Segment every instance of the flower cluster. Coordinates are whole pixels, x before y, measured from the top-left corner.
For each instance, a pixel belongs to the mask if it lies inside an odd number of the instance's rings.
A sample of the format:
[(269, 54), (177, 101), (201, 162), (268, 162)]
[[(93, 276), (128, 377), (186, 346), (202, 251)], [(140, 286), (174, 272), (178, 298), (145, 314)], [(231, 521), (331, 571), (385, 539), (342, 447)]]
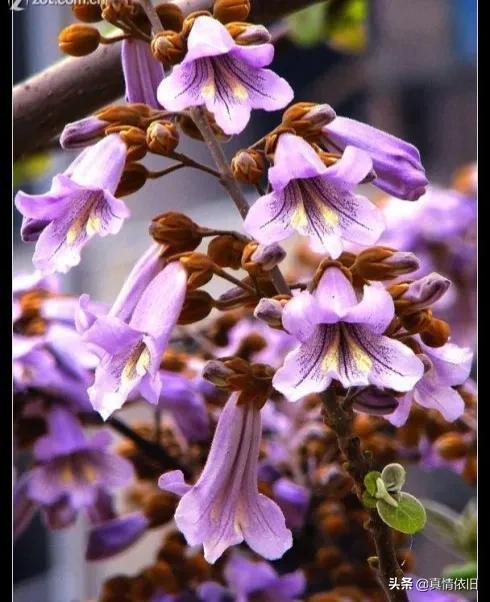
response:
[[(38, 508), (51, 528), (67, 527), (83, 509), (91, 521), (86, 556), (92, 562), (122, 553), (148, 533), (173, 522), (179, 533), (167, 531), (153, 563), (136, 575), (114, 576), (102, 586), (99, 602), (154, 602), (274, 600), (278, 602), (384, 599), (372, 557), (380, 533), (392, 553), (391, 566), (412, 569), (414, 555), (404, 546), (406, 529), (392, 534), (363, 496), (366, 475), (388, 463), (413, 460), (428, 468), (451, 467), (472, 484), (476, 478), (472, 349), (458, 346), (442, 303), (451, 294), (464, 295), (464, 289), (449, 280), (473, 254), (472, 240), (466, 239), (474, 221), (474, 207), (464, 195), (430, 190), (418, 150), (404, 140), (337, 114), (328, 104), (298, 103), (287, 107), (278, 126), (228, 161), (219, 142), (245, 130), (253, 109), (284, 110), (295, 94), (287, 82), (269, 68), (275, 53), (268, 30), (248, 22), (249, 0), (216, 0), (213, 10), (183, 15), (175, 4), (163, 4), (147, 14), (140, 4), (103, 0), (88, 21), (105, 20), (123, 30), (122, 60), (127, 103), (111, 106), (66, 127), (60, 139), (63, 148), (82, 151), (45, 194), (16, 193), (16, 208), (23, 214), (22, 240), (36, 243), (32, 262), (39, 271), (14, 283), (14, 389), (16, 446), (31, 451), (32, 464), (16, 481), (14, 526), (19, 534)], [(142, 188), (146, 182), (188, 167), (220, 180), (244, 217), (243, 232), (200, 225), (172, 209), (152, 218), (149, 228), (151, 246), (136, 262), (112, 304), (99, 303), (83, 293), (78, 300), (60, 292), (53, 272), (66, 272), (79, 263), (82, 249), (94, 235), (117, 234), (130, 213), (124, 198)], [(112, 41), (90, 25), (74, 24), (61, 33), (59, 47), (76, 57)], [(182, 133), (208, 144), (216, 169), (177, 150)], [(118, 411), (130, 404), (153, 410), (155, 421), (127, 425)], [(452, 248), (453, 271), (437, 262), (433, 246), (441, 248), (449, 233), (465, 240)], [(175, 162), (152, 172), (141, 161), (149, 153)], [(370, 200), (369, 185), (397, 197), (382, 206)], [(204, 288), (214, 277), (229, 287), (215, 298)], [(259, 196), (249, 208), (240, 184), (254, 186)], [(278, 244), (296, 234), (304, 238), (295, 249), (287, 252)], [(126, 438), (115, 448), (109, 448), (108, 426)], [(121, 504), (114, 504), (112, 490), (127, 486)], [(396, 506), (398, 490), (384, 493)], [(77, 7), (75, 13), (84, 24), (88, 14)], [(157, 32), (150, 25), (157, 18), (165, 27)], [(426, 224), (438, 220), (438, 237)]]

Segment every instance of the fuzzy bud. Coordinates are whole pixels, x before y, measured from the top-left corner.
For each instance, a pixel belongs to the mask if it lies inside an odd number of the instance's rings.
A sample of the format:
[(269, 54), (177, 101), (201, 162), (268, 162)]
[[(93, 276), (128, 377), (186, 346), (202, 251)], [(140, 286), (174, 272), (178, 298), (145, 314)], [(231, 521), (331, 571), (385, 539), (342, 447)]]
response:
[(285, 302), (281, 302), (280, 300), (272, 298), (262, 298), (254, 309), (254, 316), (265, 323), (274, 328), (281, 329), (282, 327), (282, 314)]
[(466, 456), (468, 449), (468, 445), (463, 435), (457, 432), (449, 432), (442, 435), (435, 441), (434, 446), (437, 453), (443, 458), (447, 460), (456, 460)]
[(94, 27), (82, 24), (72, 24), (61, 31), (58, 37), (58, 45), (61, 51), (69, 55), (76, 57), (80, 57), (85, 56), (95, 51), (99, 45), (101, 37), (99, 31)]
[(213, 301), (210, 295), (204, 291), (200, 290), (196, 290), (187, 292), (185, 301), (178, 322), (179, 325), (187, 325), (201, 320), (208, 316), (213, 308)]
[(293, 105), (286, 110), (283, 115), (282, 122), (283, 126), (293, 129), (297, 135), (307, 138), (310, 138), (320, 134), (322, 128), (330, 123), (336, 118), (336, 114), (333, 108), (327, 104), (319, 104), (308, 102), (301, 102)]
[(72, 5), (72, 11), (77, 19), (86, 23), (92, 23), (99, 22), (102, 18), (102, 10), (100, 5), (92, 2), (88, 2), (85, 0), (76, 0), (76, 4)]
[(251, 250), (253, 243), (250, 243), (244, 251), (242, 258), (242, 266), (247, 270), (251, 269), (251, 264), (260, 266), (263, 271), (270, 271), (282, 262), (286, 256), (286, 252), (279, 244), (275, 243), (264, 245), (260, 244), (253, 250), (248, 258), (247, 248)]
[(250, 0), (215, 0), (213, 7), (213, 17), (222, 23), (225, 24), (235, 21), (245, 21), (250, 13)]
[(127, 157), (128, 161), (132, 162), (140, 160), (146, 155), (147, 149), (145, 132), (141, 129), (133, 126), (129, 126), (122, 128), (116, 126), (107, 128), (107, 134), (118, 131), (121, 138), (126, 144), (128, 148)]
[(265, 162), (262, 154), (255, 150), (251, 149), (239, 150), (231, 161), (231, 168), (236, 179), (242, 182), (252, 184), (257, 184), (263, 176), (265, 171)]
[(159, 155), (167, 156), (175, 150), (179, 142), (179, 136), (177, 128), (171, 121), (156, 121), (151, 123), (146, 132), (146, 143), (151, 152)]
[(165, 68), (169, 68), (174, 65), (178, 64), (184, 57), (186, 50), (186, 45), (182, 35), (180, 33), (170, 30), (165, 30), (156, 34), (153, 38), (151, 44), (151, 50), (154, 58), (162, 63)]
[(205, 365), (203, 369), (202, 376), (205, 380), (210, 382), (219, 388), (227, 388), (227, 379), (233, 375), (234, 375), (234, 371), (226, 366), (222, 361), (216, 360), (209, 360)]
[(382, 281), (393, 279), (401, 275), (409, 273), (419, 268), (419, 263), (416, 257), (413, 253), (396, 251), (387, 247), (377, 246), (366, 249), (359, 254), (351, 268), (352, 273), (357, 275), (366, 280)]
[(153, 218), (149, 230), (150, 236), (159, 244), (171, 246), (174, 251), (193, 251), (200, 243), (202, 238), (199, 232), (199, 228), (190, 218), (183, 214), (175, 212), (167, 212)]
[(117, 189), (115, 195), (117, 197), (127, 196), (137, 191), (143, 187), (148, 177), (148, 170), (142, 165), (138, 163), (128, 163), (125, 168)]
[(100, 119), (94, 116), (91, 116), (75, 122), (66, 124), (60, 137), (60, 145), (65, 150), (79, 149), (93, 144), (103, 137), (105, 128), (109, 125), (109, 122)]
[(143, 511), (149, 522), (149, 528), (153, 528), (162, 526), (168, 523), (173, 517), (176, 506), (176, 501), (174, 495), (163, 492), (158, 492), (149, 497), (144, 504)]
[(140, 103), (130, 103), (126, 104), (119, 104), (107, 106), (94, 114), (99, 120), (114, 124), (139, 127), (144, 127), (144, 123), (150, 114), (151, 110), (147, 105)]
[(189, 290), (197, 289), (209, 282), (212, 278), (216, 267), (212, 260), (207, 255), (200, 253), (191, 252), (179, 259), (184, 266), (188, 274), (187, 288)]
[(409, 306), (403, 312), (408, 313), (429, 307), (440, 299), (446, 292), (450, 286), (450, 280), (434, 272), (409, 284), (408, 288), (404, 293), (402, 297), (403, 302)]
[(209, 244), (208, 249), (208, 255), (215, 263), (221, 267), (229, 267), (236, 270), (240, 268), (243, 251), (247, 243), (243, 240), (228, 234), (216, 236)]
[(271, 42), (271, 36), (268, 30), (262, 25), (251, 24), (240, 22), (231, 22), (226, 25), (226, 28), (237, 44), (246, 46), (249, 45), (253, 45), (266, 44)]
[(442, 347), (448, 341), (450, 334), (450, 326), (444, 321), (433, 317), (429, 325), (420, 334), (422, 341), (427, 345), (431, 347)]
[(161, 21), (164, 25), (166, 30), (171, 30), (176, 32), (180, 32), (182, 28), (184, 20), (184, 16), (181, 9), (175, 4), (166, 2), (156, 6), (155, 9)]

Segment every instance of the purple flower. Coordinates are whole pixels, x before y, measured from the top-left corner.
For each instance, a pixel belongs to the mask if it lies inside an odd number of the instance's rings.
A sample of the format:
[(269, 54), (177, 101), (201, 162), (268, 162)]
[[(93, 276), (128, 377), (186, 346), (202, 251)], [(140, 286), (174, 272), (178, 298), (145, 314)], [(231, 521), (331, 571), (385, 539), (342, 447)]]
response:
[(464, 413), (465, 404), (459, 393), (451, 387), (464, 383), (469, 376), (472, 364), (473, 354), (469, 348), (463, 348), (449, 342), (438, 348), (433, 348), (426, 345), (419, 339), (417, 339), (423, 353), (419, 356), (425, 365), (425, 374), (412, 391), (400, 398), (398, 408), (386, 417), (393, 425), (400, 426), (406, 422), (413, 401), (426, 408), (438, 410), (448, 422), (454, 421)]
[(203, 544), (205, 559), (213, 564), (227, 548), (245, 541), (255, 552), (268, 559), (280, 558), (292, 544), (291, 532), (286, 528), (284, 516), (276, 503), (258, 492), (257, 473), (261, 426), (260, 411), (251, 405), (237, 405), (238, 393), (233, 393), (221, 413), (206, 464), (197, 483), (192, 486), (186, 484), (181, 470), (163, 474), (159, 480), (160, 488), (182, 496), (175, 514), (175, 521), (190, 546)]
[(188, 442), (204, 441), (208, 439), (209, 433), (209, 419), (204, 398), (199, 389), (199, 383), (194, 379), (188, 378), (180, 374), (168, 371), (161, 371), (160, 374), (164, 384), (160, 396), (158, 404), (159, 408), (167, 410), (170, 412), (180, 431)]
[(282, 134), (278, 142), (273, 166), (269, 171), (269, 179), (273, 192), (259, 198), (249, 211), (244, 223), (245, 230), (263, 244), (278, 242), (291, 236), (295, 231), (310, 238), (316, 251), (326, 251), (335, 259), (343, 251), (343, 241), (347, 240), (367, 245), (375, 243), (383, 232), (384, 224), (382, 213), (367, 198), (354, 194), (353, 188), (368, 175), (372, 166), (369, 154), (348, 146), (339, 162), (327, 168), (312, 147), (300, 137), (290, 134)]
[(106, 498), (108, 489), (117, 488), (127, 483), (133, 473), (132, 464), (107, 450), (111, 438), (107, 431), (99, 431), (89, 439), (86, 438), (76, 418), (66, 409), (54, 406), (48, 416), (48, 434), (38, 439), (34, 447), (34, 456), (38, 464), (26, 474), (17, 491), (17, 496), (40, 505), (45, 511), (45, 517), (52, 528), (62, 528), (73, 522), (79, 510), (85, 509), (92, 520), (106, 520), (112, 517), (112, 509)]
[(83, 335), (84, 340), (95, 345), (101, 356), (101, 361), (96, 370), (94, 385), (87, 390), (93, 406), (105, 420), (112, 412), (121, 407), (129, 396), (138, 389), (141, 395), (151, 403), (157, 404), (161, 389), (159, 370), (162, 355), (168, 343), (169, 338), (179, 316), (185, 299), (187, 274), (180, 262), (173, 262), (153, 278), (139, 298), (127, 322), (119, 317), (109, 314), (98, 318)]
[(228, 585), (228, 589), (213, 582), (205, 582), (197, 589), (200, 599), (206, 602), (221, 602), (228, 599), (232, 599), (236, 602), (245, 602), (258, 599), (273, 602), (292, 602), (299, 600), (306, 586), (306, 582), (303, 572), (300, 570), (279, 576), (271, 565), (265, 562), (254, 562), (237, 553), (231, 555), (224, 569), (224, 576)]
[(131, 40), (123, 40), (121, 48), (121, 55), (123, 71), (126, 88), (126, 101), (129, 103), (144, 103), (156, 109), (160, 108), (156, 95), (156, 91), (164, 75), (162, 64), (154, 58), (151, 52), (149, 44), (140, 40), (133, 39)]
[(84, 150), (63, 174), (56, 175), (53, 179), (51, 189), (46, 193), (38, 195), (30, 195), (20, 191), (16, 194), (15, 205), (24, 217), (21, 233), (24, 240), (37, 241), (33, 260), (34, 265), (46, 274), (55, 271), (66, 272), (80, 262), (80, 252), (87, 242), (97, 233), (102, 236), (118, 233), (129, 212), (125, 204), (113, 196), (124, 168), (126, 153), (126, 146), (117, 133), (105, 138), (93, 146)]
[(368, 125), (352, 119), (337, 116), (334, 120), (323, 128), (324, 136), (324, 144), (327, 148), (335, 150), (343, 150), (350, 145), (368, 152), (372, 160), (376, 177), (373, 183), (381, 189), (400, 198), (413, 201), (418, 199), (425, 191), (428, 182), (420, 158), (420, 154), (416, 147), (394, 136)]
[(137, 511), (127, 515), (114, 518), (101, 524), (95, 526), (90, 532), (87, 545), (86, 554), (86, 559), (90, 561), (103, 560), (111, 557), (126, 550), (139, 540), (145, 533), (149, 525), (149, 521), (142, 512)]
[(394, 316), (394, 305), (391, 297), (380, 283), (365, 285), (363, 297), (360, 303), (352, 286), (344, 274), (337, 268), (331, 267), (324, 272), (317, 287), (313, 293), (306, 291), (300, 293), (285, 305), (283, 316), (283, 327), (300, 341), (300, 345), (287, 356), (283, 366), (276, 373), (273, 380), (274, 387), (290, 400), (295, 401), (306, 395), (326, 390), (333, 379), (339, 380), (344, 387), (372, 385), (397, 391), (410, 391), (423, 374), (423, 364), (406, 345), (382, 335)]
[(270, 70), (263, 68), (273, 61), (274, 47), (268, 43), (244, 46), (236, 43), (223, 25), (212, 17), (202, 16), (196, 19), (188, 39), (188, 51), (182, 63), (174, 68), (171, 74), (164, 79), (158, 89), (157, 96), (160, 103), (167, 109), (173, 111), (181, 111), (189, 107), (203, 105), (214, 114), (216, 122), (226, 134), (235, 134), (241, 132), (247, 125), (252, 109), (263, 109), (271, 112), (285, 107), (292, 99), (294, 94), (288, 83)]
[(293, 481), (287, 478), (280, 478), (273, 483), (273, 490), (275, 499), (283, 512), (285, 516), (287, 526), (292, 529), (298, 529), (302, 528), (305, 520), (309, 505), (311, 494), (307, 488), (297, 484)]

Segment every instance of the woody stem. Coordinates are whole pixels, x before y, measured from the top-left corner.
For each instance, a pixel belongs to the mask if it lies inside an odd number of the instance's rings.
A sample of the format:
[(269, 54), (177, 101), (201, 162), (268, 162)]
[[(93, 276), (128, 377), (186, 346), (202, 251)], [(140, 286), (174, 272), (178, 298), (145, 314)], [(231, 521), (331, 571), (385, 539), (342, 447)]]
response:
[[(323, 416), (325, 424), (331, 428), (336, 434), (339, 447), (347, 460), (347, 470), (354, 481), (355, 493), (361, 502), (364, 489), (364, 477), (371, 469), (370, 462), (367, 456), (361, 451), (359, 438), (354, 435), (352, 426), (353, 418), (352, 410), (344, 408), (338, 400), (334, 389), (330, 387), (323, 395)], [(390, 589), (390, 580), (396, 578), (398, 583), (404, 575), (398, 562), (392, 536), (392, 531), (380, 518), (375, 508), (369, 511), (370, 517), (365, 526), (371, 535), (376, 549), (379, 581), (389, 602), (409, 602), (405, 590)]]

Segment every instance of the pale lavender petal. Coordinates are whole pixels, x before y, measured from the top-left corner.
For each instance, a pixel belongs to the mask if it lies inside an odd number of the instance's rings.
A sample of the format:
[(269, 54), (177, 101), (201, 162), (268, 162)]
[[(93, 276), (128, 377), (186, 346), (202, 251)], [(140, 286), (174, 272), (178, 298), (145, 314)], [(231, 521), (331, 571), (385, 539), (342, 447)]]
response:
[(357, 305), (358, 301), (353, 287), (350, 281), (341, 270), (335, 267), (331, 267), (325, 270), (312, 294), (313, 294), (322, 317), (317, 322), (328, 323), (335, 323), (345, 316), (349, 310)]
[(242, 45), (237, 45), (231, 50), (230, 54), (235, 57), (245, 62), (250, 66), (256, 68), (262, 68), (268, 66), (272, 61), (274, 57), (274, 46), (269, 43), (262, 43), (264, 44)]
[(398, 406), (396, 410), (390, 414), (386, 415), (385, 417), (389, 422), (395, 426), (399, 427), (403, 425), (407, 420), (410, 413), (413, 398), (413, 394), (414, 393), (410, 392), (397, 399), (398, 399)]
[(199, 60), (187, 63), (181, 63), (173, 68), (172, 72), (164, 78), (157, 90), (157, 97), (160, 104), (168, 110), (173, 111), (182, 111), (190, 107), (202, 105), (205, 102), (202, 94), (202, 88), (210, 83), (214, 86), (213, 79), (213, 75), (207, 62), (203, 60)]
[(187, 41), (187, 46), (188, 50), (185, 58), (183, 62), (185, 64), (198, 59), (226, 54), (235, 47), (236, 44), (228, 31), (218, 20), (205, 16), (200, 16), (195, 20)]
[(104, 130), (110, 123), (93, 116), (89, 116), (78, 121), (66, 124), (60, 137), (60, 144), (63, 149), (68, 150), (82, 148), (92, 144), (104, 135)]
[(371, 171), (373, 166), (370, 155), (366, 152), (352, 146), (347, 146), (344, 151), (341, 158), (334, 164), (328, 168), (327, 173), (329, 178), (336, 179), (337, 181), (354, 185), (361, 183), (368, 175)]
[(292, 335), (300, 341), (304, 343), (311, 337), (318, 321), (318, 306), (313, 295), (308, 291), (303, 291), (293, 297), (285, 306), (282, 313), (282, 322), (285, 329)]
[(426, 345), (419, 339), (419, 343), (425, 355), (429, 357), (433, 367), (434, 375), (439, 385), (452, 386), (462, 384), (466, 381), (470, 374), (473, 360), (473, 353), (470, 348), (462, 347), (450, 342), (438, 348), (430, 347)]
[(88, 443), (80, 424), (76, 417), (70, 412), (64, 408), (55, 406), (50, 411), (47, 418), (48, 424), (48, 434), (38, 439), (34, 447), (34, 454), (36, 458), (41, 461), (48, 461), (56, 457), (70, 454), (82, 450), (87, 449)]
[(423, 378), (417, 385), (414, 392), (414, 398), (417, 403), (422, 406), (429, 409), (434, 409), (440, 412), (447, 421), (452, 422), (462, 415), (465, 409), (465, 405), (463, 400), (459, 393), (450, 387), (437, 385), (428, 378)]
[(79, 306), (75, 314), (75, 325), (78, 332), (82, 334), (92, 326), (98, 318), (104, 316), (108, 313), (109, 307), (105, 304), (92, 301), (88, 294), (82, 294), (79, 299)]
[(181, 497), (187, 493), (192, 489), (192, 486), (186, 483), (182, 471), (178, 470), (174, 470), (163, 474), (159, 477), (158, 484), (159, 488), (165, 491), (168, 491), (177, 495)]
[(65, 493), (65, 488), (61, 485), (56, 468), (49, 465), (35, 467), (31, 472), (30, 479), (28, 485), (28, 497), (44, 505), (52, 505), (62, 497)]
[(162, 64), (153, 57), (148, 43), (141, 40), (132, 39), (128, 40), (123, 40), (121, 48), (121, 57), (126, 89), (126, 100), (130, 103), (143, 103), (158, 110), (160, 107), (156, 97), (156, 91), (158, 86), (162, 80), (164, 75)]
[(128, 483), (134, 475), (133, 465), (129, 461), (114, 453), (108, 452), (99, 452), (96, 457), (96, 468), (99, 473), (99, 478), (102, 485), (110, 489), (119, 488)]
[(271, 602), (291, 602), (300, 599), (306, 587), (306, 579), (302, 570), (299, 570), (283, 575), (276, 580), (276, 582), (267, 589), (267, 595)]
[(274, 482), (273, 487), (274, 497), (284, 514), (287, 526), (292, 529), (298, 529), (302, 528), (308, 510), (311, 494), (307, 488), (297, 484), (292, 480), (285, 478), (281, 478)]
[(125, 516), (119, 517), (95, 527), (90, 532), (85, 556), (88, 561), (93, 561), (107, 559), (126, 550), (139, 540), (145, 533), (149, 524), (148, 519), (140, 512), (136, 512)]
[(293, 234), (294, 228), (291, 222), (297, 208), (297, 199), (287, 191), (275, 192), (260, 197), (250, 208), (244, 222), (244, 229), (259, 242), (263, 244), (269, 244), (281, 241)]
[(274, 190), (277, 191), (283, 190), (291, 180), (296, 179), (310, 178), (327, 173), (327, 168), (312, 147), (308, 143), (298, 136), (288, 133), (280, 135), (274, 155), (274, 166), (269, 169), (268, 178)]
[(110, 316), (100, 316), (93, 324), (83, 335), (83, 340), (99, 347), (106, 352), (110, 354), (116, 354), (123, 348), (130, 348), (135, 346), (138, 342), (142, 340), (142, 334), (118, 318)]
[(261, 592), (278, 580), (278, 576), (276, 572), (269, 563), (253, 561), (238, 553), (233, 553), (227, 562), (223, 572), (225, 578), (232, 592), (238, 595), (247, 595), (253, 592)]
[(394, 317), (394, 304), (391, 296), (380, 282), (364, 286), (363, 297), (360, 303), (352, 307), (348, 308), (343, 319), (346, 322), (354, 324), (356, 323), (366, 325), (370, 331), (376, 334), (382, 334), (386, 329)]

